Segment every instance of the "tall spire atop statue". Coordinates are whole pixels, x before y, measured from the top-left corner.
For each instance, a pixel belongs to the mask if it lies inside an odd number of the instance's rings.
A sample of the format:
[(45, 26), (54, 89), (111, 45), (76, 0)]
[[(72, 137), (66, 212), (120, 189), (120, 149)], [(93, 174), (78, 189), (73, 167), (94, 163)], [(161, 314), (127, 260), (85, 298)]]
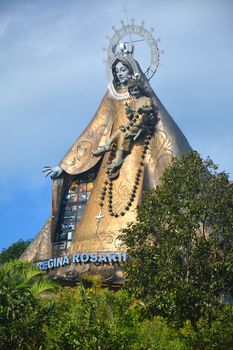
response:
[[(129, 27), (129, 22), (127, 10), (128, 12), (129, 10), (128, 11), (124, 5), (124, 11), (126, 19), (127, 26)], [(131, 32), (129, 32), (130, 45), (131, 49), (130, 51), (133, 53), (134, 48), (133, 47)]]

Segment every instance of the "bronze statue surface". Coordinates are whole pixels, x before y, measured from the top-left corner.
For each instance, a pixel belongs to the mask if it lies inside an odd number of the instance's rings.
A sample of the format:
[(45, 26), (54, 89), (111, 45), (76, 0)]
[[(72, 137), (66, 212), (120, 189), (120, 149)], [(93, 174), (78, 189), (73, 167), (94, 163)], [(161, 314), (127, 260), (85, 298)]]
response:
[[(60, 255), (91, 252), (120, 252), (125, 250), (118, 238), (122, 228), (126, 227), (128, 223), (135, 220), (137, 213), (137, 207), (141, 200), (145, 190), (157, 186), (164, 169), (170, 164), (172, 157), (179, 158), (190, 149), (188, 142), (172, 118), (168, 113), (151, 88), (148, 80), (142, 71), (139, 64), (133, 57), (132, 50), (127, 50), (124, 43), (120, 52), (114, 52), (108, 63), (111, 74), (111, 80), (108, 90), (92, 120), (56, 168), (45, 169), (53, 179), (52, 204), (52, 213), (50, 218), (23, 255), (22, 259), (36, 262)], [(59, 241), (57, 234), (58, 226), (61, 221), (62, 209), (66, 192), (73, 180), (89, 173), (97, 168), (95, 181), (81, 218), (73, 229), (73, 236), (69, 246), (65, 249), (57, 251), (53, 249)], [(66, 279), (72, 278), (76, 279), (85, 273), (95, 274), (105, 282), (122, 283), (122, 268), (117, 264), (98, 264), (86, 263), (67, 266), (50, 270), (51, 276)]]

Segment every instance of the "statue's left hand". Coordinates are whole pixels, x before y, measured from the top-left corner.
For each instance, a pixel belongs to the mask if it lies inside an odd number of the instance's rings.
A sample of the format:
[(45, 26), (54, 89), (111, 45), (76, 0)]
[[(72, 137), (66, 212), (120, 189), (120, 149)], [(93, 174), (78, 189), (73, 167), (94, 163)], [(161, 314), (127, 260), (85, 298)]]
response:
[(51, 179), (56, 179), (60, 177), (63, 171), (60, 166), (51, 167), (49, 166), (44, 166), (43, 170), (41, 171), (44, 172), (46, 177), (50, 175)]

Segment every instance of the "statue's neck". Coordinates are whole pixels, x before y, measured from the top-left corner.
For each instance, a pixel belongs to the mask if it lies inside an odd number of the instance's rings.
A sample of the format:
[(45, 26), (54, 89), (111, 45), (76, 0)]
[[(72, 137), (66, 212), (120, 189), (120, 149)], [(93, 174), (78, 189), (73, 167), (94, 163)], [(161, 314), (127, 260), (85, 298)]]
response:
[(124, 93), (128, 92), (128, 91), (127, 87), (121, 86), (117, 89), (118, 93)]

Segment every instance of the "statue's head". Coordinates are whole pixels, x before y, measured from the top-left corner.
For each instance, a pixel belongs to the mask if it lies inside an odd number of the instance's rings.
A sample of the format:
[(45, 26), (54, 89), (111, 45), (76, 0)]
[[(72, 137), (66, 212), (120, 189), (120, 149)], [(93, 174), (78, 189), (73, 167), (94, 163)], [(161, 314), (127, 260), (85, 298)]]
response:
[[(113, 27), (114, 35), (110, 38), (109, 46), (107, 50), (106, 71), (107, 80), (110, 93), (118, 100), (129, 98), (129, 92), (125, 93), (125, 89), (121, 89), (122, 86), (127, 87), (128, 76), (133, 76), (137, 73), (142, 76), (144, 87), (147, 90), (148, 94), (153, 92), (150, 86), (149, 81), (154, 74), (158, 66), (159, 60), (159, 50), (155, 39), (152, 34), (153, 29), (149, 31), (145, 29), (143, 23), (140, 25), (136, 25), (132, 19), (132, 22), (126, 25), (122, 22), (122, 27), (118, 30)], [(132, 35), (141, 36), (143, 41), (148, 44), (151, 53), (150, 64), (147, 68), (142, 71), (139, 64), (134, 57), (135, 57), (135, 47), (138, 40), (132, 40)], [(130, 36), (130, 42), (127, 40)]]
[(129, 66), (125, 61), (118, 59), (116, 59), (112, 66), (112, 72), (114, 81), (117, 86), (123, 85), (121, 86), (127, 86), (128, 79), (131, 78), (131, 77), (133, 73), (132, 67)]
[(142, 95), (145, 94), (143, 80), (142, 81), (142, 76), (138, 74), (136, 74), (129, 78), (127, 84), (128, 90), (131, 96), (135, 96), (133, 97), (138, 98)]
[(127, 85), (128, 80), (132, 73), (127, 65), (121, 61), (118, 61), (113, 68), (113, 70), (114, 78), (118, 80), (120, 84), (125, 85)]
[(135, 96), (133, 97), (138, 98), (142, 95), (142, 91), (140, 85), (137, 83), (135, 83), (135, 84), (128, 87), (128, 90), (131, 96)]
[(135, 59), (133, 59), (131, 55), (121, 55), (117, 58), (116, 58), (112, 65), (112, 73), (115, 85), (118, 86), (127, 86), (127, 84), (128, 80), (132, 78), (135, 74), (142, 74), (142, 72), (138, 63)]
[(136, 76), (138, 80), (140, 76), (140, 81), (137, 87), (141, 94), (145, 95), (147, 88), (149, 84), (146, 77), (142, 71), (137, 61), (133, 58), (131, 54), (122, 53), (114, 57), (112, 61), (110, 60), (108, 65), (109, 71), (111, 77), (110, 79), (109, 86), (114, 95), (115, 96), (120, 99), (126, 97), (126, 93), (119, 92), (119, 95), (118, 92), (120, 87), (124, 87), (129, 88), (130, 82), (135, 81)]

